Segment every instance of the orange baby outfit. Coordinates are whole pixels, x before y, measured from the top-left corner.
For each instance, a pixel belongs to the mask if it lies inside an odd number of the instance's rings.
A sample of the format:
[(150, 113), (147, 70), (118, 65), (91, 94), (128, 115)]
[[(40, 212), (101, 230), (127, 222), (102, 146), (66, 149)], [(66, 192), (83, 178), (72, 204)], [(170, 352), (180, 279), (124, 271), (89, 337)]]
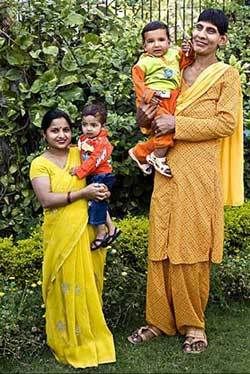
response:
[(81, 135), (78, 142), (78, 146), (80, 150), (81, 161), (85, 161), (76, 169), (76, 175), (81, 179), (93, 173), (95, 174), (108, 173), (112, 173), (112, 168), (110, 159), (113, 148), (107, 137), (108, 133), (106, 129), (102, 129), (98, 136), (91, 138), (85, 135)]
[[(142, 101), (149, 103), (155, 94), (156, 91), (161, 91), (165, 93), (168, 98), (161, 98), (156, 114), (156, 117), (164, 114), (174, 114), (176, 106), (176, 102), (179, 94), (179, 90), (181, 75), (181, 70), (192, 62), (193, 58), (185, 56), (182, 51), (176, 48), (169, 48), (163, 57), (157, 57), (146, 54), (146, 53), (142, 55), (137, 63), (132, 69), (132, 76), (136, 97), (136, 104), (138, 108)], [(158, 137), (152, 136), (148, 141), (139, 143), (133, 148), (133, 152), (138, 160), (144, 164), (146, 160), (146, 156), (156, 149), (173, 147), (173, 134), (169, 134)], [(150, 129), (142, 127), (141, 129), (143, 133), (153, 135)]]

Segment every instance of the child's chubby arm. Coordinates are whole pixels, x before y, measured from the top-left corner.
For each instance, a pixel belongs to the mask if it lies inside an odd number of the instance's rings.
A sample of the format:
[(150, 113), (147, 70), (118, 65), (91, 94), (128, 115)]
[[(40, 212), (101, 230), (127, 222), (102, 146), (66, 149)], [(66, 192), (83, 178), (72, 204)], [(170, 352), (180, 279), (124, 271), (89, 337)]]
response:
[(113, 147), (107, 138), (103, 138), (95, 147), (93, 151), (90, 155), (89, 158), (83, 161), (82, 162), (81, 166), (71, 168), (69, 172), (71, 175), (75, 175), (80, 179), (84, 178), (94, 172), (102, 162), (106, 161), (110, 158), (112, 151)]
[(194, 62), (195, 56), (192, 43), (190, 39), (184, 39), (182, 43), (182, 46), (180, 52), (180, 68), (183, 69)]
[(145, 72), (143, 70), (139, 65), (135, 65), (132, 69), (132, 78), (135, 91), (136, 95), (136, 103), (138, 107), (142, 102), (149, 104), (147, 103), (154, 103), (158, 104), (159, 101), (156, 98), (156, 91), (153, 90), (147, 87), (144, 80), (145, 76)]
[(72, 168), (71, 168), (69, 172), (72, 176), (76, 175), (76, 174), (78, 167), (74, 167)]

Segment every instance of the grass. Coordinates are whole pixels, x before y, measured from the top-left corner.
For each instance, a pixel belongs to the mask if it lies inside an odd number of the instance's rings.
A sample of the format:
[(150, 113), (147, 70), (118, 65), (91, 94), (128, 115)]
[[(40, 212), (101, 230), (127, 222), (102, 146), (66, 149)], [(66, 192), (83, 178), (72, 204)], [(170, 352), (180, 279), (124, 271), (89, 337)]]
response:
[[(182, 373), (188, 372), (195, 373), (250, 373), (250, 344), (249, 333), (250, 321), (249, 317), (250, 307), (250, 303), (232, 303), (228, 309), (222, 309), (215, 305), (209, 305), (207, 312), (207, 333), (209, 341), (209, 346), (206, 352), (199, 355), (188, 355), (181, 352), (182, 337), (160, 337), (150, 342), (140, 346), (134, 346), (129, 343), (126, 338), (137, 324), (131, 327), (127, 327), (122, 330), (114, 332), (114, 336), (117, 356), (117, 362), (114, 364), (101, 365), (97, 368), (85, 369), (78, 369), (77, 374), (82, 372), (91, 374), (106, 373)], [(40, 357), (32, 358), (27, 355), (25, 361), (14, 361), (1, 359), (0, 366), (0, 373), (75, 373), (75, 369), (57, 363), (48, 349)]]

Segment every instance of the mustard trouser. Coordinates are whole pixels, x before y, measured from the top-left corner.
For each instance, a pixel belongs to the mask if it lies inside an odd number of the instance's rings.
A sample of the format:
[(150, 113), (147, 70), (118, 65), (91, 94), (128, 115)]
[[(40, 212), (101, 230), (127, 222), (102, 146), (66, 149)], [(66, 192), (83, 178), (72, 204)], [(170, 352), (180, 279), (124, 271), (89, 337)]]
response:
[(155, 326), (168, 335), (174, 335), (178, 332), (184, 336), (188, 327), (192, 327), (205, 329), (205, 319), (204, 314), (208, 299), (209, 293), (210, 262), (203, 262), (192, 264), (171, 264), (168, 259), (163, 261), (149, 261), (148, 267), (147, 290), (146, 315), (147, 323)]

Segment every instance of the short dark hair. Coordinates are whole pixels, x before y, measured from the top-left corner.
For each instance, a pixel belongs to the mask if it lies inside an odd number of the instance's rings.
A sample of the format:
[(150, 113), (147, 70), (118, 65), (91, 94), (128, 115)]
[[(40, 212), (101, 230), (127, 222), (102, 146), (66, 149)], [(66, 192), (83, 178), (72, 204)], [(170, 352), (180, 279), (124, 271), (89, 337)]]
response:
[(91, 115), (98, 118), (101, 124), (103, 125), (106, 123), (107, 115), (107, 111), (104, 104), (100, 102), (94, 102), (96, 103), (91, 103), (85, 106), (82, 111), (82, 117), (84, 117), (90, 115)]
[(150, 31), (159, 30), (157, 29), (162, 29), (166, 31), (166, 36), (167, 34), (168, 39), (170, 39), (169, 29), (167, 25), (164, 23), (160, 21), (152, 21), (150, 22), (144, 26), (143, 31), (142, 29), (141, 35), (144, 42), (145, 40), (145, 33)]
[(218, 9), (208, 8), (210, 9), (206, 9), (200, 13), (198, 20), (198, 22), (202, 21), (211, 23), (215, 26), (216, 26), (220, 35), (224, 35), (227, 33), (228, 29), (228, 19), (224, 12), (222, 10)]
[(72, 122), (68, 114), (65, 112), (61, 110), (56, 108), (57, 109), (52, 109), (46, 112), (44, 116), (43, 117), (41, 124), (41, 129), (45, 132), (50, 127), (51, 123), (54, 119), (63, 118), (67, 121), (71, 129), (72, 127)]

